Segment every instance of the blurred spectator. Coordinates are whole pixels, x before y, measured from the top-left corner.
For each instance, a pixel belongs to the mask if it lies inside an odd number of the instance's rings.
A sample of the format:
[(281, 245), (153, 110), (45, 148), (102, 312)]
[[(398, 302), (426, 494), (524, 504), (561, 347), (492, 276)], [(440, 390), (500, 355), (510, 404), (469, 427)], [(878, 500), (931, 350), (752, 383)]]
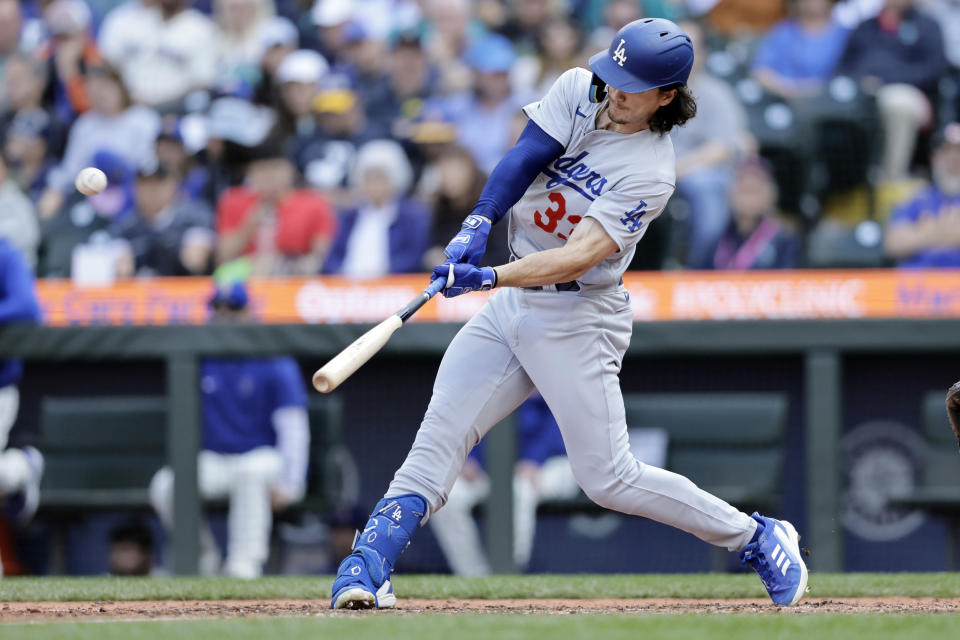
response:
[[(15, 0), (0, 0), (0, 85), (4, 85), (7, 61), (20, 52), (20, 34), (22, 25), (20, 3)], [(4, 92), (0, 92), (0, 112), (7, 110), (7, 100)]]
[[(0, 497), (5, 515), (18, 524), (23, 524), (31, 519), (37, 508), (39, 500), (39, 487), (44, 465), (43, 457), (35, 447), (7, 448), (10, 432), (16, 421), (19, 408), (19, 393), (17, 385), (22, 376), (23, 368), (20, 360), (8, 358), (0, 361)], [(0, 326), (16, 323), (37, 323), (40, 319), (40, 310), (35, 296), (33, 277), (19, 250), (4, 238), (0, 237)], [(4, 572), (0, 560), (0, 576)]]
[(895, 209), (891, 215), (885, 239), (885, 248), (888, 255), (898, 261), (899, 267), (960, 267), (960, 123), (953, 122), (947, 125), (934, 139), (931, 163), (932, 173), (932, 185)]
[(798, 267), (800, 240), (779, 222), (776, 215), (777, 187), (768, 164), (758, 156), (747, 160), (740, 166), (730, 196), (732, 218), (726, 230), (719, 240), (714, 251), (712, 267), (716, 269), (735, 270), (768, 269), (789, 269)]
[(852, 33), (837, 68), (837, 73), (850, 76), (859, 81), (864, 91), (876, 95), (884, 136), (884, 147), (881, 177), (886, 180), (902, 180), (907, 178), (918, 132), (933, 123), (934, 112), (932, 104), (939, 80), (947, 69), (940, 28), (936, 21), (914, 7), (914, 0), (887, 0), (879, 15), (860, 24)]
[(35, 269), (37, 258), (37, 249), (39, 242), (39, 229), (34, 207), (29, 198), (24, 195), (13, 178), (9, 175), (5, 159), (0, 153), (0, 238), (4, 239), (20, 251), (31, 270)]
[(475, 73), (475, 91), (450, 97), (445, 102), (458, 128), (458, 142), (472, 153), (483, 171), (489, 174), (511, 144), (510, 131), (512, 119), (523, 104), (522, 99), (512, 93), (509, 77), (509, 72), (516, 58), (510, 42), (502, 36), (490, 35), (473, 42), (465, 58)]
[(710, 29), (727, 38), (752, 38), (767, 31), (775, 24), (786, 17), (785, 0), (720, 0), (709, 11), (706, 16), (707, 23)]
[(43, 15), (44, 21), (51, 38), (37, 54), (40, 60), (48, 61), (50, 82), (48, 91), (58, 119), (63, 122), (72, 122), (75, 117), (91, 107), (87, 92), (85, 75), (87, 67), (103, 65), (103, 60), (90, 34), (91, 20), (90, 10), (84, 0), (55, 0), (45, 7)]
[(555, 17), (540, 26), (535, 52), (518, 59), (511, 72), (511, 78), (515, 87), (542, 95), (546, 93), (560, 75), (566, 70), (583, 64), (581, 35), (574, 24), (564, 17)]
[(261, 104), (271, 106), (279, 105), (279, 92), (275, 79), (276, 71), (287, 55), (298, 49), (299, 41), (299, 35), (296, 26), (286, 18), (275, 16), (264, 24), (261, 34), (261, 45), (263, 49), (263, 54), (260, 60), (260, 82), (257, 88), (256, 101)]
[(73, 190), (66, 197), (64, 205), (51, 217), (41, 220), (41, 247), (37, 273), (44, 277), (75, 277), (82, 281), (94, 280), (102, 284), (109, 284), (116, 275), (116, 270), (121, 254), (113, 236), (115, 225), (131, 214), (134, 207), (133, 189), (134, 169), (123, 157), (108, 151), (97, 151), (90, 164), (100, 169), (107, 175), (108, 187), (96, 196), (86, 197)]
[[(42, 63), (21, 53), (9, 57), (6, 63), (2, 95), (6, 104), (6, 110), (0, 116), (0, 128), (4, 131), (19, 112), (32, 112), (46, 109), (43, 98), (48, 77), (48, 68)], [(50, 117), (51, 138), (58, 151), (60, 142), (60, 128), (55, 118)]]
[(960, 0), (926, 0), (919, 6), (937, 20), (941, 28), (944, 41), (946, 57), (952, 69), (953, 91), (953, 103), (948, 107), (953, 110), (946, 120), (960, 119)]
[[(203, 448), (198, 457), (198, 488), (203, 499), (229, 498), (229, 509), (227, 527), (228, 540), (224, 575), (241, 578), (255, 578), (260, 576), (268, 556), (273, 511), (279, 511), (302, 499), (305, 491), (310, 435), (303, 377), (295, 361), (288, 357), (236, 359), (206, 358), (201, 365)], [(241, 283), (225, 283), (218, 286), (210, 301), (214, 323), (250, 323), (247, 291)], [(150, 487), (151, 502), (168, 531), (173, 527), (173, 470), (165, 467), (155, 474)], [(201, 571), (205, 576), (217, 573), (221, 554), (206, 526), (201, 537)]]
[(215, 99), (206, 113), (205, 124), (206, 142), (204, 150), (206, 164), (209, 171), (212, 193), (217, 199), (226, 189), (244, 182), (247, 166), (259, 147), (264, 143), (276, 122), (275, 112), (270, 108), (257, 105), (238, 97), (228, 96)]
[(299, 50), (291, 53), (285, 57), (276, 70), (275, 80), (280, 92), (277, 121), (270, 135), (283, 141), (285, 146), (294, 149), (300, 145), (301, 141), (312, 138), (317, 132), (317, 123), (314, 108), (314, 99), (318, 93), (321, 81), (328, 72), (328, 66), (321, 54), (308, 50)]
[(39, 109), (21, 111), (16, 114), (6, 129), (3, 152), (10, 172), (22, 191), (35, 203), (42, 195), (46, 187), (49, 173), (57, 165), (50, 153), (51, 123), (47, 113)]
[(444, 94), (467, 90), (470, 85), (469, 67), (464, 61), (471, 40), (477, 35), (471, 24), (471, 9), (470, 0), (425, 0), (425, 11), (430, 29), (425, 36), (425, 48), (430, 59), (438, 65), (441, 79), (440, 91)]
[(322, 92), (316, 96), (313, 105), (317, 113), (319, 131), (313, 137), (299, 142), (293, 154), (297, 164), (301, 169), (308, 184), (328, 195), (337, 206), (349, 204), (348, 177), (356, 156), (357, 149), (365, 139), (365, 120), (355, 93), (346, 89), (333, 89)]
[(115, 527), (109, 534), (109, 574), (115, 576), (148, 576), (153, 575), (153, 537), (149, 528), (140, 522), (132, 522)]
[(89, 67), (87, 74), (87, 88), (90, 100), (90, 109), (77, 118), (70, 131), (63, 159), (58, 167), (50, 173), (48, 189), (38, 203), (38, 212), (41, 217), (50, 217), (62, 206), (65, 194), (72, 189), (74, 180), (79, 171), (90, 164), (96, 150), (110, 150), (133, 166), (143, 166), (155, 161), (154, 143), (160, 127), (160, 118), (154, 110), (148, 107), (133, 105), (122, 81), (116, 70), (108, 66)]
[(513, 44), (518, 54), (527, 55), (534, 53), (539, 47), (540, 35), (544, 25), (560, 15), (561, 4), (552, 0), (516, 0), (510, 3), (512, 10), (504, 24), (497, 29), (498, 33), (508, 38)]
[(377, 277), (390, 273), (407, 273), (420, 271), (422, 255), (425, 250), (429, 232), (430, 214), (422, 202), (406, 197), (412, 181), (412, 169), (400, 145), (390, 140), (373, 140), (360, 148), (355, 166), (351, 173), (351, 183), (359, 204), (356, 208), (344, 212), (340, 219), (340, 227), (323, 270), (328, 273), (336, 273), (359, 278)]
[[(443, 251), (450, 239), (460, 230), (463, 220), (472, 210), (481, 194), (486, 178), (469, 152), (463, 148), (455, 145), (446, 145), (424, 173), (420, 189), (431, 204), (433, 216), (428, 250), (424, 254), (422, 268), (427, 269), (446, 260)], [(491, 230), (484, 256), (484, 263), (501, 264), (507, 262), (510, 256), (507, 247), (507, 225), (495, 225)]]
[(129, 0), (108, 13), (101, 26), (98, 39), (99, 48), (108, 61), (120, 71), (131, 96), (137, 102), (159, 107), (174, 107), (192, 90), (209, 88), (213, 83), (216, 71), (217, 49), (217, 33), (215, 24), (200, 12), (188, 7), (188, 0)]
[(837, 0), (832, 13), (835, 20), (844, 27), (849, 30), (856, 28), (862, 22), (876, 16), (883, 7), (885, 0)]
[(834, 0), (791, 0), (787, 3), (790, 10), (790, 17), (777, 23), (764, 36), (758, 45), (753, 59), (751, 72), (755, 80), (767, 91), (787, 99), (816, 95), (823, 90), (843, 52), (849, 32), (831, 17)]
[(135, 187), (136, 214), (116, 228), (115, 235), (128, 244), (123, 266), (118, 276), (173, 276), (210, 274), (215, 241), (212, 212), (200, 203), (177, 199), (178, 183), (177, 176), (161, 163), (138, 171)]
[[(686, 248), (686, 264), (693, 268), (711, 268), (714, 248), (729, 221), (729, 194), (737, 163), (751, 142), (744, 110), (729, 85), (712, 75), (705, 67), (706, 56), (696, 56), (689, 80), (689, 86), (697, 100), (697, 116), (671, 133), (676, 156), (677, 191), (688, 204), (688, 223), (684, 232)], [(692, 40), (695, 51), (702, 51), (704, 47), (702, 34), (698, 24), (684, 21), (682, 27)]]
[(383, 136), (401, 137), (410, 132), (406, 130), (412, 120), (422, 113), (424, 101), (436, 94), (439, 78), (437, 69), (428, 58), (422, 46), (422, 40), (418, 35), (407, 33), (397, 37), (389, 57), (389, 93), (384, 99), (384, 119), (389, 118), (389, 129)]
[(178, 192), (177, 196), (179, 200), (200, 202), (211, 207), (214, 201), (210, 171), (206, 165), (197, 162), (195, 157), (190, 155), (186, 148), (181, 127), (181, 121), (171, 115), (163, 120), (155, 144), (155, 152), (158, 164), (167, 168), (178, 180)]
[(353, 0), (316, 0), (310, 12), (312, 21), (316, 25), (320, 51), (332, 66), (342, 62), (344, 50), (349, 43), (347, 38), (349, 26), (355, 15), (354, 4)]
[(213, 14), (217, 27), (217, 84), (221, 86), (231, 86), (240, 85), (247, 91), (252, 91), (259, 82), (258, 68), (265, 51), (263, 35), (275, 13), (274, 0), (213, 0)]
[(350, 25), (349, 45), (345, 51), (347, 60), (351, 67), (351, 85), (357, 93), (364, 110), (366, 126), (366, 135), (370, 139), (390, 137), (396, 110), (392, 99), (391, 79), (389, 73), (390, 59), (383, 43), (370, 37), (357, 21)]
[(641, 3), (636, 0), (612, 0), (603, 3), (602, 16), (603, 22), (591, 31), (588, 38), (588, 52), (592, 53), (598, 50), (607, 48), (615, 33), (628, 23), (643, 17)]
[(319, 273), (336, 232), (336, 219), (331, 204), (318, 192), (295, 188), (297, 172), (292, 163), (276, 147), (266, 146), (259, 151), (259, 155), (248, 167), (246, 185), (227, 190), (221, 197), (217, 207), (217, 264), (243, 257), (250, 260), (253, 275), (309, 275)]

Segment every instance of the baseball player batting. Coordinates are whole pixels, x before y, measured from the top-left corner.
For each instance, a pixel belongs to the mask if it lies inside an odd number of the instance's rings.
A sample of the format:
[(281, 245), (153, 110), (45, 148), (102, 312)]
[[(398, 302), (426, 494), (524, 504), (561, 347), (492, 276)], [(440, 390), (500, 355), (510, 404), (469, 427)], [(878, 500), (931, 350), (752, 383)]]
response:
[[(796, 530), (789, 522), (742, 512), (705, 491), (683, 476), (641, 463), (631, 454), (618, 375), (631, 334), (633, 318), (628, 295), (620, 280), (649, 224), (662, 212), (675, 187), (675, 159), (669, 131), (695, 115), (697, 106), (686, 85), (694, 55), (690, 39), (677, 25), (665, 19), (642, 19), (626, 25), (614, 37), (609, 48), (591, 57), (588, 70), (577, 68), (566, 71), (541, 100), (523, 108), (530, 120), (519, 139), (496, 166), (471, 214), (446, 249), (447, 262), (434, 268), (432, 279), (446, 278), (443, 296), (452, 297), (478, 290), (499, 289), (451, 342), (440, 365), (428, 408), (410, 452), (338, 571), (332, 590), (331, 608), (391, 608), (396, 601), (390, 577), (393, 565), (415, 531), (443, 505), (468, 453), (489, 429), (538, 388), (556, 417), (575, 478), (588, 497), (603, 507), (672, 525), (712, 544), (728, 548), (757, 571), (773, 601), (784, 606), (796, 603), (806, 590), (807, 570), (801, 557)], [(508, 214), (510, 263), (480, 267), (488, 231)]]

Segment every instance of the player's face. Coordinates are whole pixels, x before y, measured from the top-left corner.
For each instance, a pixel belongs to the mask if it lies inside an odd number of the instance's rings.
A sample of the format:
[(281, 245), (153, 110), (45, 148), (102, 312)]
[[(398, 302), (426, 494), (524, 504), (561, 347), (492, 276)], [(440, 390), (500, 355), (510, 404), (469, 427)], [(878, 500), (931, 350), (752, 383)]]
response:
[(638, 131), (647, 127), (650, 117), (661, 107), (670, 103), (676, 95), (676, 90), (664, 91), (653, 89), (640, 93), (628, 93), (620, 91), (612, 87), (608, 87), (609, 101), (608, 116), (611, 121), (623, 128), (625, 133)]

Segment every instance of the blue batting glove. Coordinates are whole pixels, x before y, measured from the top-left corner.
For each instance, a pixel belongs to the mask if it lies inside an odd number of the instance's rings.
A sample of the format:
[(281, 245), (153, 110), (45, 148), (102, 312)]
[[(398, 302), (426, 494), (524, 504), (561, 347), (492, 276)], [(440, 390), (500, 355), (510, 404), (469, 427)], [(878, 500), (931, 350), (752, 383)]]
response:
[(430, 282), (434, 282), (439, 276), (447, 278), (446, 286), (442, 291), (443, 296), (449, 298), (474, 291), (487, 291), (496, 286), (497, 277), (493, 267), (479, 267), (469, 264), (459, 264), (445, 263), (434, 267)]
[(485, 252), (486, 243), (492, 224), (490, 219), (479, 215), (471, 214), (466, 217), (459, 232), (448, 244), (444, 251), (449, 263), (468, 263), (477, 266)]

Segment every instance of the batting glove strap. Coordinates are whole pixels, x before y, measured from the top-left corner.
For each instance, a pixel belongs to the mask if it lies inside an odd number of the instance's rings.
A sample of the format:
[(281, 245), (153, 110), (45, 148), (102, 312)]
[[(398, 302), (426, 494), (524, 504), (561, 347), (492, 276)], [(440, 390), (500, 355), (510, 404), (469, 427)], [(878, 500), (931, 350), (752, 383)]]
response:
[(487, 240), (492, 224), (488, 217), (472, 214), (466, 217), (462, 224), (461, 230), (448, 244), (444, 251), (449, 263), (466, 263), (474, 265), (478, 265), (484, 254)]
[(458, 264), (446, 263), (434, 267), (431, 282), (438, 277), (446, 277), (446, 285), (442, 292), (445, 297), (449, 298), (475, 291), (486, 291), (495, 287), (497, 283), (497, 273), (492, 267), (477, 267), (470, 264)]

